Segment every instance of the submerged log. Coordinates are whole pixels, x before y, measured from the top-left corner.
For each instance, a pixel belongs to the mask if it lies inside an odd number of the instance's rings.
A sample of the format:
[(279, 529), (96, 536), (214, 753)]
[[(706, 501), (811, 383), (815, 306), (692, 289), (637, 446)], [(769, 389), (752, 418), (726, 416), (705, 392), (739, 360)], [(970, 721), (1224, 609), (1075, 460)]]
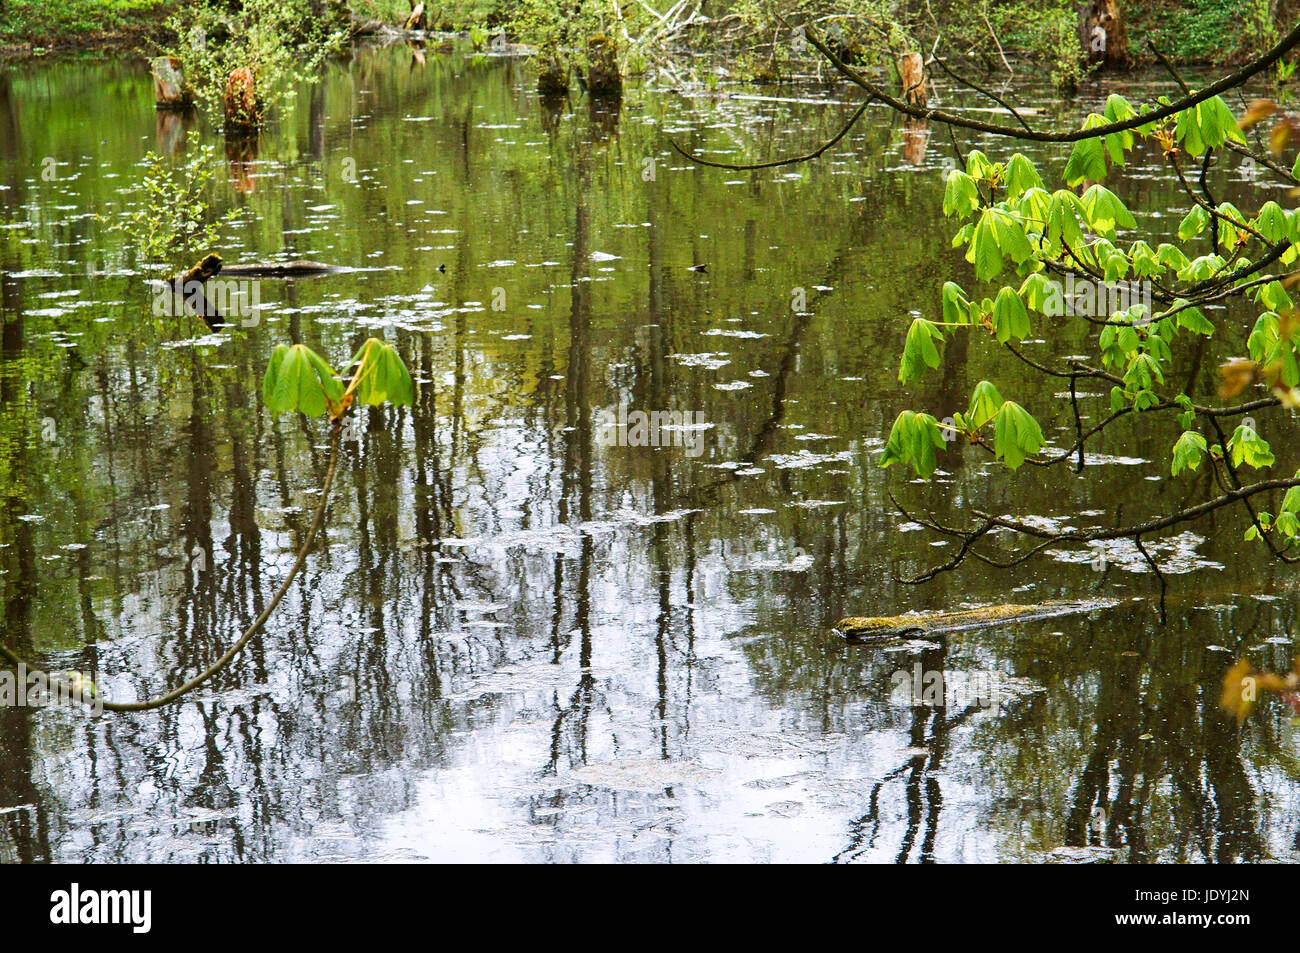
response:
[(340, 267), (307, 260), (293, 260), (295, 261), (236, 264), (227, 264), (222, 267), (222, 273), (228, 276), (279, 278), (290, 278), (311, 277), (341, 272)]
[(927, 104), (927, 97), (923, 64), (921, 53), (908, 53), (901, 57), (899, 63), (899, 70), (903, 94), (905, 99), (909, 104), (923, 109)]
[(185, 81), (181, 61), (174, 57), (157, 57), (150, 61), (156, 109), (187, 109), (193, 105), (193, 95)]

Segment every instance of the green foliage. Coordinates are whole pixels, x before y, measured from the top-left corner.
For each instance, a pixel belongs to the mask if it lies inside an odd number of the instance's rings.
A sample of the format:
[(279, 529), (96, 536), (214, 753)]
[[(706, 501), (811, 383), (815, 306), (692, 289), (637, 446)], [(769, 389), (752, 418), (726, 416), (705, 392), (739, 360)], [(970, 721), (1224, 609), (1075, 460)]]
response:
[(210, 186), (217, 180), (223, 169), (213, 146), (190, 144), (184, 157), (175, 160), (150, 152), (145, 157), (143, 178), (128, 194), (128, 206), (112, 227), (129, 235), (134, 241), (139, 255), (146, 262), (168, 266), (212, 247), (220, 227), (237, 213), (231, 210), (223, 216), (213, 216), (209, 200)]
[(227, 79), (233, 70), (246, 67), (254, 72), (260, 120), (272, 107), (286, 108), (292, 104), (296, 79), (316, 73), (327, 56), (343, 47), (347, 39), (346, 23), (339, 17), (322, 17), (313, 12), (311, 0), (243, 0), (237, 8), (220, 5), (187, 5), (177, 10), (167, 23), (178, 39), (169, 52), (181, 61), (186, 78), (200, 106), (218, 123), (224, 116), (223, 100)]
[(1176, 137), (1181, 140), (1185, 150), (1192, 156), (1200, 156), (1208, 147), (1218, 147), (1229, 139), (1245, 144), (1246, 140), (1239, 130), (1235, 116), (1221, 97), (1215, 96), (1177, 114)]
[(325, 413), (327, 409), (341, 401), (344, 392), (343, 386), (323, 359), (305, 345), (297, 344), (290, 347), (280, 343), (274, 350), (263, 381), (263, 397), (268, 409), (275, 413), (299, 411), (310, 417)]
[(340, 418), (357, 398), (366, 405), (394, 404), (411, 405), (414, 401), (414, 386), (408, 370), (393, 346), (375, 338), (369, 338), (348, 362), (352, 375), (346, 389), (333, 369), (307, 345), (277, 345), (268, 364), (263, 383), (263, 399), (269, 410), (275, 413), (299, 411), (308, 416), (316, 416), (328, 412), (332, 419)]
[[(1099, 137), (1079, 140), (1075, 145), (1068, 160), (1064, 175), (1065, 181), (1071, 185), (1077, 185), (1086, 179), (1103, 180), (1107, 174), (1105, 145)], [(1094, 113), (1085, 124), (1084, 128), (1090, 128), (1103, 124)]]
[[(989, 297), (974, 296), (951, 280), (941, 287), (942, 323), (913, 319), (904, 346), (899, 380), (907, 384), (938, 365), (946, 328), (962, 334), (981, 327), (1000, 345), (1027, 338), (1032, 330), (1029, 311), (1058, 316), (1064, 314), (1060, 289), (1052, 275), (1071, 272), (1088, 282), (1154, 281), (1173, 290), (1173, 302), (1154, 314), (1147, 301), (1116, 300), (1099, 294), (1092, 314), (1101, 365), (1122, 381), (1109, 390), (1110, 412), (1145, 411), (1176, 404), (1184, 431), (1172, 448), (1171, 474), (1198, 470), (1206, 458), (1228, 458), (1234, 467), (1270, 467), (1275, 460), (1271, 448), (1251, 426), (1239, 426), (1223, 450), (1190, 429), (1197, 410), (1187, 395), (1166, 393), (1175, 342), (1214, 335), (1216, 327), (1202, 308), (1201, 288), (1217, 288), (1230, 264), (1224, 254), (1193, 248), (1214, 236), (1238, 264), (1252, 242), (1298, 239), (1296, 215), (1274, 202), (1265, 202), (1253, 219), (1228, 202), (1214, 212), (1195, 204), (1178, 227), (1178, 243), (1118, 242), (1120, 232), (1139, 227), (1121, 197), (1099, 182), (1145, 137), (1166, 151), (1176, 147), (1193, 154), (1242, 138), (1235, 116), (1218, 96), (1175, 116), (1074, 145), (1063, 175), (1069, 185), (1094, 180), (1082, 195), (1063, 188), (1049, 194), (1031, 160), (1017, 152), (1002, 163), (980, 151), (969, 152), (965, 168), (947, 174), (942, 209), (958, 223), (952, 246), (966, 246), (965, 254), (979, 281), (995, 282), (1010, 262), (1019, 274), (1018, 284), (994, 285)], [(1263, 310), (1246, 342), (1252, 359), (1272, 379), (1289, 388), (1300, 387), (1300, 326), (1291, 296), (1281, 280), (1245, 285)], [(1004, 399), (995, 384), (984, 379), (974, 389), (966, 415), (954, 415), (955, 431), (988, 446), (982, 429), (992, 422), (994, 456), (1015, 470), (1045, 445), (1040, 425), (1023, 406)], [(928, 415), (907, 413), (896, 420), (882, 465), (908, 461), (923, 478), (933, 471), (937, 429)], [(1135, 118), (1153, 107), (1134, 108), (1122, 95), (1111, 94), (1102, 113), (1088, 116), (1083, 129)]]
[(993, 318), (995, 333), (998, 341), (1004, 343), (1014, 337), (1018, 340), (1022, 340), (1029, 334), (1030, 328), (1029, 318), (1022, 299), (1009, 287), (1003, 287), (998, 293), (994, 303)]
[(1229, 442), (1229, 450), (1234, 467), (1245, 465), (1255, 468), (1271, 467), (1276, 460), (1267, 441), (1260, 437), (1253, 427), (1244, 424), (1237, 427)]
[(37, 46), (50, 44), (73, 37), (84, 36), (111, 31), (148, 29), (156, 27), (171, 5), (163, 0), (63, 0), (57, 4), (44, 0), (6, 0), (0, 7), (0, 37), (10, 42), (30, 42)]
[(941, 362), (937, 343), (944, 340), (942, 329), (934, 323), (918, 318), (913, 321), (907, 333), (899, 375), (899, 380), (904, 383), (921, 377), (926, 367), (937, 368)]
[(965, 422), (975, 430), (981, 428), (996, 416), (1004, 401), (996, 386), (986, 380), (982, 380), (974, 388)]
[(1174, 445), (1171, 469), (1171, 475), (1176, 476), (1184, 469), (1196, 471), (1208, 452), (1207, 443), (1202, 435), (1193, 431), (1185, 431)]
[(375, 338), (368, 338), (347, 364), (353, 369), (352, 387), (363, 404), (378, 405), (387, 402), (397, 405), (411, 405), (414, 401), (414, 386), (408, 370), (393, 346)]
[(586, 72), (590, 80), (592, 69), (628, 73), (632, 44), (630, 38), (648, 30), (654, 21), (646, 10), (630, 5), (620, 18), (611, 17), (613, 7), (595, 0), (578, 0), (574, 4), (563, 5), (547, 0), (520, 0), (507, 8), (510, 14), (507, 27), (515, 35), (536, 48), (533, 65), (543, 79), (557, 80), (563, 76), (565, 84), (571, 69)]
[(994, 440), (995, 454), (1012, 470), (1018, 469), (1029, 455), (1036, 454), (1045, 443), (1039, 424), (1024, 408), (1012, 401), (1004, 401), (994, 418)]
[(895, 463), (910, 464), (919, 477), (927, 479), (932, 475), (936, 467), (936, 450), (945, 446), (943, 433), (934, 417), (928, 414), (904, 410), (896, 419), (887, 441), (881, 463), (881, 467), (887, 467)]

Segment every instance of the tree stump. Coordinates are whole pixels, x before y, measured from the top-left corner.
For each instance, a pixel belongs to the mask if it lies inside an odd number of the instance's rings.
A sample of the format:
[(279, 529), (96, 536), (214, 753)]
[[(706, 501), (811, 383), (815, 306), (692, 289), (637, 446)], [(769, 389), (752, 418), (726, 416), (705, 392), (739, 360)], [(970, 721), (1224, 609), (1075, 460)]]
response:
[(538, 93), (545, 97), (556, 97), (568, 92), (569, 86), (568, 69), (557, 47), (553, 44), (544, 44), (538, 51), (534, 61), (538, 72)]
[(181, 61), (174, 57), (157, 57), (150, 61), (156, 109), (185, 109), (193, 105), (193, 99), (191, 91), (185, 82)]
[(597, 97), (619, 97), (622, 92), (622, 81), (618, 63), (617, 43), (603, 35), (597, 35), (590, 38), (587, 43), (587, 54), (588, 66), (586, 79), (589, 93)]
[(901, 84), (905, 100), (911, 105), (920, 108), (925, 108), (927, 104), (927, 97), (923, 64), (921, 53), (907, 53), (900, 58), (899, 69)]
[(1104, 63), (1114, 65), (1127, 65), (1130, 61), (1126, 29), (1116, 0), (1092, 0), (1082, 4), (1079, 10), (1078, 34), (1085, 60), (1090, 64)]
[(419, 2), (414, 7), (404, 24), (404, 29), (408, 31), (419, 30), (425, 30), (425, 3)]
[(224, 108), (227, 132), (246, 132), (257, 128), (260, 122), (260, 105), (256, 96), (254, 75), (250, 68), (244, 67), (232, 71), (228, 78), (224, 94)]

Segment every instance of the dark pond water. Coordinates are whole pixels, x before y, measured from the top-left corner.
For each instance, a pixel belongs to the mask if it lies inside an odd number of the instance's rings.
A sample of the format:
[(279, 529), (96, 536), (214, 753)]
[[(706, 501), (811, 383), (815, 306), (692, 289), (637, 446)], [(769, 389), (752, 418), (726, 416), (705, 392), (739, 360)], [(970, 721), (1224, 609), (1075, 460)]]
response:
[[(369, 411), (346, 436), (327, 536), (263, 636), (213, 685), (158, 713), (96, 717), (64, 709), (0, 708), (0, 858), (10, 861), (228, 861), (470, 859), (545, 861), (1207, 861), (1297, 859), (1297, 735), (1274, 707), (1240, 733), (1215, 710), (1222, 673), (1237, 654), (1274, 668), (1290, 665), (1295, 600), (1292, 574), (1241, 548), (1241, 515), (1224, 513), (1151, 543), (1170, 578), (1168, 625), (1154, 611), (1155, 581), (1134, 549), (1064, 549), (1007, 573), (973, 563), (917, 588), (896, 580), (951, 557), (952, 545), (898, 516), (888, 496), (960, 524), (978, 507), (1084, 527), (1163, 512), (1208, 489), (1198, 478), (1163, 483), (1173, 421), (1137, 422), (1097, 445), (1083, 477), (1028, 467), (1008, 479), (973, 452), (949, 451), (932, 487), (877, 466), (887, 428), (900, 409), (963, 410), (972, 382), (987, 376), (1036, 413), (1056, 445), (1069, 445), (1068, 401), (975, 336), (949, 344), (942, 373), (907, 391), (896, 383), (898, 353), (912, 313), (935, 314), (944, 279), (975, 285), (940, 212), (947, 135), (916, 133), (880, 109), (820, 163), (753, 174), (690, 167), (667, 140), (738, 162), (804, 151), (835, 130), (848, 108), (842, 90), (722, 86), (715, 96), (636, 85), (618, 109), (539, 102), (524, 64), (387, 49), (336, 64), (259, 143), (226, 148), (207, 126), (154, 114), (148, 76), (134, 64), (28, 64), (0, 73), (0, 588), (5, 642), (51, 670), (85, 670), (115, 700), (153, 695), (213, 661), (264, 606), (292, 561), (324, 475), (327, 435), (322, 423), (266, 413), (259, 381), (275, 344), (301, 340), (340, 361), (372, 333), (396, 343), (420, 383), (415, 407)], [(230, 261), (311, 258), (351, 269), (312, 281), (262, 281), (260, 323), (210, 336), (196, 319), (157, 317), (131, 235), (115, 229), (149, 151), (183, 151), (186, 141), (214, 144), (223, 171), (209, 197), (218, 211), (239, 210), (216, 248)], [(1123, 598), (1113, 609), (883, 647), (848, 647), (830, 631), (838, 617), (1059, 598)], [(1149, 152), (1116, 188), (1156, 231), (1173, 231), (1185, 207)], [(620, 408), (690, 414), (656, 446), (606, 445), (599, 426)], [(1048, 122), (1074, 123), (1117, 85), (1092, 85), (1073, 103), (1027, 87), (1017, 93)], [(1244, 352), (1244, 330), (1182, 360), (1195, 394), (1211, 394), (1216, 357)], [(894, 686), (910, 673), (943, 672), (950, 703), (924, 706)], [(1235, 160), (1214, 171), (1214, 189), (1254, 209), (1260, 193)], [(1089, 347), (1078, 328), (1045, 329), (1032, 353), (1066, 355)], [(1055, 187), (1066, 156), (1029, 150)], [(1002, 157), (1007, 144), (958, 137)], [(972, 703), (991, 684), (998, 704)]]

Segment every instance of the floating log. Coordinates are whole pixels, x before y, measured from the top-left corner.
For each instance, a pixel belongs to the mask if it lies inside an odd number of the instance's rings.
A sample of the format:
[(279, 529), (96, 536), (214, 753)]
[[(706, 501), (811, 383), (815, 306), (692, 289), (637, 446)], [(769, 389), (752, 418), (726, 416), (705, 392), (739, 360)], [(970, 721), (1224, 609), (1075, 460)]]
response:
[(924, 638), (942, 633), (971, 630), (1080, 613), (1087, 613), (1116, 606), (1120, 601), (1112, 599), (1051, 601), (1035, 605), (1002, 604), (973, 609), (946, 611), (933, 611), (886, 617), (853, 617), (840, 620), (834, 630), (852, 642), (873, 642), (916, 637)]
[(174, 57), (158, 57), (151, 60), (150, 64), (156, 108), (165, 110), (176, 109), (187, 109), (193, 105), (192, 92), (185, 81), (181, 61)]
[(925, 108), (927, 104), (927, 97), (923, 64), (921, 53), (908, 53), (901, 57), (899, 63), (899, 70), (903, 94), (905, 99), (910, 105), (921, 108)]

